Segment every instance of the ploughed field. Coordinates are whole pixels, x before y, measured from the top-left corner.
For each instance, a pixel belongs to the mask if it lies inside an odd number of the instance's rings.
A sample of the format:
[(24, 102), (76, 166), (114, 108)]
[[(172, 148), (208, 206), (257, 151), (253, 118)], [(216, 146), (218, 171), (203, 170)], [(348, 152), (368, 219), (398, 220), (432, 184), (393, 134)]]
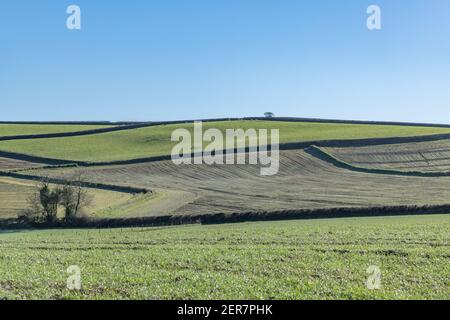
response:
[[(142, 158), (165, 155), (170, 155), (172, 149), (176, 142), (171, 142), (171, 134), (176, 129), (183, 128), (193, 131), (193, 123), (162, 125), (129, 130), (71, 137), (17, 140), (11, 141), (0, 141), (0, 151), (5, 151), (57, 159), (96, 162), (102, 162)], [(280, 143), (340, 139), (376, 138), (414, 136), (450, 133), (450, 128), (421, 127), (407, 126), (379, 125), (344, 124), (268, 121), (244, 120), (238, 121), (203, 122), (203, 129), (216, 128), (223, 132), (227, 129), (249, 128), (260, 129), (280, 129)]]
[[(0, 233), (0, 298), (15, 299), (448, 299), (448, 281), (450, 274), (449, 237), (450, 215), (428, 216), (367, 218), (252, 223), (206, 226), (195, 225), (173, 227), (88, 230), (58, 230)], [(80, 291), (67, 290), (68, 266), (79, 266), (82, 286)], [(369, 290), (366, 284), (374, 269), (367, 271), (370, 266), (380, 268), (380, 290)]]
[(19, 213), (23, 210), (27, 208), (27, 199), (31, 196), (34, 191), (33, 185), (25, 181), (9, 179), (0, 177), (0, 219), (9, 219), (16, 218)]
[[(82, 171), (89, 182), (144, 188), (154, 191), (151, 195), (135, 195), (126, 201), (88, 212), (103, 217), (130, 217), (252, 212), (309, 209), (419, 205), (436, 205), (449, 204), (450, 194), (450, 177), (422, 177), (364, 173), (338, 167), (303, 150), (281, 151), (279, 174), (272, 176), (260, 176), (260, 166), (250, 165), (185, 165), (177, 166), (170, 161), (148, 162), (142, 164), (43, 169), (36, 168), (47, 164), (34, 162), (33, 158), (28, 158), (31, 162), (4, 157), (0, 159), (0, 171), (28, 169), (20, 173), (44, 177), (70, 178), (77, 172)], [(9, 151), (73, 161), (110, 161), (169, 154), (174, 142), (169, 140), (174, 129), (185, 128), (192, 130), (192, 123), (157, 126), (72, 137), (0, 141), (0, 151)], [(317, 141), (327, 139), (345, 139), (417, 136), (450, 132), (448, 128), (378, 125), (287, 122), (286, 121), (236, 121), (204, 122), (203, 129), (218, 128), (223, 131), (227, 128), (275, 128), (280, 129), (280, 142)], [(353, 148), (325, 148), (335, 157), (354, 165), (401, 169), (408, 166), (425, 171), (444, 170), (450, 166), (448, 158), (449, 140), (437, 140), (429, 142), (385, 145)], [(23, 207), (25, 193), (19, 190), (16, 203), (13, 198), (0, 204), (0, 211), (9, 216)], [(76, 131), (77, 126), (64, 125), (67, 131)], [(10, 199), (12, 194), (5, 191), (0, 196)], [(114, 193), (120, 198), (121, 193)], [(12, 187), (8, 185), (4, 190)]]
[(45, 164), (39, 163), (37, 163), (15, 159), (10, 158), (0, 157), (0, 171), (6, 171), (20, 169), (27, 169), (32, 168), (41, 167), (45, 166)]
[(409, 205), (448, 204), (450, 197), (450, 177), (435, 177), (431, 178), (372, 174), (355, 172), (337, 167), (332, 164), (317, 158), (302, 150), (281, 151), (279, 174), (272, 176), (260, 176), (259, 167), (254, 165), (185, 165), (177, 166), (170, 161), (164, 161), (131, 165), (77, 168), (35, 170), (33, 174), (61, 178), (68, 177), (81, 170), (87, 179), (94, 182), (149, 188), (155, 192), (148, 202), (126, 211), (109, 212), (113, 215), (130, 216), (180, 215), (218, 213), (234, 213), (243, 212), (346, 207), (363, 207)]
[(384, 169), (406, 171), (437, 172), (450, 172), (450, 140), (439, 140), (437, 141), (373, 146), (353, 148), (323, 148), (329, 153), (338, 159), (355, 166), (360, 167), (378, 169)]

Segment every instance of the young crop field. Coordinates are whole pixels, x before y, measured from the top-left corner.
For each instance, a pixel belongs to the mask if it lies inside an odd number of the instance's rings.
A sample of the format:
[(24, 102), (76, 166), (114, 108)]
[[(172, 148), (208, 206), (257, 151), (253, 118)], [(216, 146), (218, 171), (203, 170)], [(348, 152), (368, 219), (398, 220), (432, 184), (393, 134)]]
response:
[(450, 172), (450, 140), (439, 140), (437, 141), (386, 145), (351, 148), (323, 148), (328, 152), (337, 158), (349, 164), (359, 167), (378, 169), (385, 169), (405, 171), (440, 172)]
[(85, 124), (87, 125), (57, 124), (0, 124), (0, 137), (14, 136), (19, 135), (29, 135), (42, 134), (55, 133), (74, 132), (102, 128), (106, 128), (110, 126), (106, 125), (93, 125)]
[[(210, 226), (195, 225), (178, 227), (89, 230), (28, 231), (0, 233), (0, 298), (13, 299), (448, 299), (450, 270), (449, 241), (450, 216), (446, 215), (425, 216), (343, 219), (234, 224)], [(68, 266), (80, 267), (82, 287), (80, 291), (67, 290)], [(369, 289), (366, 285), (369, 275), (366, 270), (371, 266), (379, 269), (381, 275), (378, 289)]]
[[(169, 155), (176, 142), (171, 142), (171, 133), (178, 128), (185, 128), (193, 132), (193, 123), (188, 124), (181, 124), (165, 125), (129, 130), (74, 137), (40, 139), (38, 142), (32, 139), (26, 140), (0, 141), (0, 151), (6, 151), (59, 159), (97, 162), (123, 160), (164, 155)], [(345, 124), (262, 121), (223, 121), (219, 122), (207, 122), (203, 124), (204, 130), (211, 128), (216, 128), (221, 130), (237, 128), (246, 129), (250, 128), (259, 129), (280, 129), (280, 143), (336, 139), (349, 139), (415, 136), (444, 133), (450, 133), (450, 128), (417, 127), (405, 126), (377, 125)]]

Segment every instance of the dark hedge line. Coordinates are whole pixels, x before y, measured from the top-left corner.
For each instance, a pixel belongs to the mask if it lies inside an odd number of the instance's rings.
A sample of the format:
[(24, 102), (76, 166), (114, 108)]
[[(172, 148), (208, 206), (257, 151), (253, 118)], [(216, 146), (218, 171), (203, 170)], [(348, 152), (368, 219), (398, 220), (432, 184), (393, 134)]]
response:
[(98, 125), (116, 125), (116, 127), (101, 128), (89, 130), (70, 132), (27, 135), (4, 136), (0, 137), (0, 141), (26, 139), (32, 139), (55, 138), (79, 136), (97, 134), (118, 131), (129, 130), (154, 126), (176, 124), (191, 123), (195, 121), (209, 122), (220, 121), (257, 120), (273, 121), (296, 122), (325, 123), (348, 124), (390, 125), (397, 126), (409, 126), (432, 127), (450, 128), (450, 125), (446, 124), (411, 123), (407, 122), (394, 122), (372, 121), (344, 120), (305, 118), (283, 117), (275, 117), (271, 118), (261, 117), (244, 117), (242, 118), (219, 118), (192, 120), (161, 121), (155, 122), (69, 122), (0, 122), (0, 124), (39, 124), (62, 125), (81, 125), (85, 124)]
[[(376, 145), (382, 145), (406, 143), (426, 142), (450, 139), (450, 134), (438, 134), (436, 135), (404, 137), (384, 138), (355, 139), (347, 140), (332, 140), (308, 141), (295, 143), (282, 143), (278, 146), (280, 150), (292, 150), (305, 149), (312, 146), (325, 147), (358, 147)], [(94, 162), (67, 160), (34, 156), (30, 155), (11, 152), (0, 151), (0, 157), (10, 158), (25, 161), (50, 165), (75, 165), (88, 167), (93, 166), (123, 165), (172, 160), (170, 155), (157, 156), (124, 160)], [(249, 153), (249, 147), (245, 147), (245, 152)], [(191, 156), (198, 156), (202, 153), (196, 153)], [(269, 151), (273, 147), (268, 144)], [(238, 152), (236, 148), (234, 152)]]
[(5, 124), (28, 125), (106, 125), (121, 125), (134, 124), (143, 123), (141, 122), (121, 122), (101, 121), (0, 121), (0, 124)]
[[(88, 182), (82, 182), (81, 185), (82, 187), (99, 189), (103, 190), (121, 192), (126, 193), (135, 194), (144, 193), (142, 194), (152, 193), (152, 191), (148, 189), (131, 187), (129, 186), (123, 186), (108, 184)], [(31, 175), (14, 172), (0, 172), (0, 176), (13, 178), (25, 180), (40, 181), (44, 179), (48, 182), (54, 184), (63, 184), (67, 181), (63, 179), (44, 177)]]
[(57, 166), (60, 165), (71, 165), (76, 164), (76, 161), (65, 160), (50, 158), (36, 156), (19, 153), (3, 151), (0, 151), (0, 157), (7, 158), (24, 161), (41, 164)]
[(349, 217), (371, 217), (412, 215), (445, 214), (450, 213), (450, 205), (437, 205), (433, 206), (393, 206), (358, 208), (336, 208), (314, 209), (305, 209), (293, 210), (248, 212), (231, 214), (214, 214), (194, 215), (190, 216), (186, 215), (131, 218), (81, 218), (71, 223), (65, 223), (43, 224), (35, 225), (19, 222), (13, 219), (5, 220), (0, 220), (0, 227), (9, 229), (32, 228), (112, 228), (135, 227), (166, 226), (189, 224), (217, 224), (246, 222), (269, 221), (297, 220), (302, 219), (348, 218)]
[(344, 169), (359, 172), (374, 174), (396, 175), (407, 176), (432, 177), (445, 177), (450, 176), (450, 172), (435, 172), (413, 171), (403, 171), (391, 169), (385, 169), (367, 168), (355, 166), (347, 163), (337, 158), (325, 151), (315, 146), (312, 146), (304, 150), (308, 153), (315, 157), (327, 162), (331, 163), (336, 166)]
[(450, 124), (440, 124), (424, 123), (402, 122), (378, 121), (352, 120), (325, 119), (315, 118), (288, 117), (275, 117), (271, 118), (259, 117), (247, 117), (241, 119), (248, 120), (262, 120), (275, 121), (298, 122), (321, 123), (349, 124), (385, 125), (398, 126), (410, 126), (429, 127), (450, 128)]
[(120, 125), (115, 127), (111, 127), (94, 129), (78, 131), (66, 132), (57, 133), (35, 134), (26, 135), (4, 136), (0, 136), (0, 141), (17, 140), (34, 139), (57, 138), (69, 137), (91, 135), (119, 131), (136, 129), (148, 126), (147, 124), (136, 124), (132, 125)]
[[(46, 124), (59, 125), (63, 124), (70, 125), (78, 124), (105, 125), (116, 125), (115, 127), (111, 127), (69, 132), (53, 133), (9, 136), (0, 136), (0, 141), (34, 139), (57, 138), (80, 136), (91, 135), (112, 132), (130, 130), (154, 126), (176, 124), (191, 123), (195, 120), (180, 120), (178, 121), (148, 122), (126, 123), (106, 123), (102, 122), (98, 123), (94, 122), (48, 122), (50, 123), (42, 122), (10, 122), (12, 123), (4, 122), (0, 122), (0, 124)], [(218, 118), (216, 119), (208, 119), (198, 120), (196, 121), (209, 122), (218, 121), (239, 120), (241, 119), (223, 118)]]
[(239, 120), (258, 120), (277, 121), (300, 122), (332, 123), (353, 124), (393, 125), (398, 126), (416, 126), (437, 127), (450, 128), (450, 124), (422, 123), (406, 122), (384, 121), (351, 120), (328, 119), (316, 118), (294, 117), (256, 117), (239, 117), (217, 118), (213, 118), (193, 120), (192, 119), (188, 120), (162, 121), (120, 121), (116, 122), (112, 121), (0, 121), (0, 124), (26, 124), (49, 125), (126, 125), (142, 125), (140, 124), (157, 125), (187, 123), (195, 121), (201, 121), (205, 122), (212, 121), (224, 121), (228, 120), (232, 121)]

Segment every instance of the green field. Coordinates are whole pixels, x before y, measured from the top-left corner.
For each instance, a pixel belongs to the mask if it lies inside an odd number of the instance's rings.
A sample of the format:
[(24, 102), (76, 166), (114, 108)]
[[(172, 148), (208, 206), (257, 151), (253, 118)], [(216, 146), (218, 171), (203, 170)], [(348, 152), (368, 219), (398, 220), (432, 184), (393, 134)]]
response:
[[(199, 225), (145, 228), (0, 231), (0, 300), (5, 299), (449, 299), (450, 259), (450, 215), (327, 219), (248, 223), (203, 226)], [(33, 175), (66, 178), (82, 172), (87, 181), (152, 189), (153, 193), (136, 195), (89, 189), (95, 200), (85, 211), (99, 217), (123, 218), (165, 215), (185, 215), (352, 207), (374, 207), (404, 205), (446, 205), (449, 192), (449, 177), (412, 177), (362, 173), (341, 168), (301, 150), (281, 151), (279, 173), (274, 176), (261, 178), (258, 167), (250, 165), (222, 166), (177, 166), (170, 161), (115, 166), (58, 168), (33, 170)], [(113, 161), (170, 154), (171, 149), (175, 143), (170, 141), (171, 133), (178, 128), (192, 129), (192, 124), (177, 124), (74, 137), (0, 141), (0, 151), (9, 151), (61, 159), (87, 161)], [(204, 122), (204, 128), (280, 129), (282, 143), (318, 140), (394, 137), (450, 133), (450, 129), (400, 126), (254, 121)], [(428, 170), (447, 168), (448, 141), (370, 147), (331, 149), (352, 161), (384, 166), (424, 166)], [(35, 182), (0, 177), (0, 218), (13, 218), (27, 206), (27, 198), (35, 189)], [(78, 265), (82, 273), (82, 291), (73, 291), (66, 289), (67, 267)], [(369, 290), (366, 286), (368, 266), (378, 266), (381, 271), (381, 290)], [(35, 167), (39, 164), (0, 157), (0, 169), (5, 170)], [(31, 133), (49, 133), (31, 127), (13, 130), (0, 125), (0, 136)], [(89, 129), (84, 126), (64, 126), (69, 131)]]
[[(179, 124), (175, 125), (166, 125), (85, 136), (47, 139), (34, 140), (0, 141), (0, 150), (60, 159), (98, 162), (99, 161), (111, 161), (165, 155), (169, 155), (175, 143), (170, 141), (172, 132), (178, 128), (185, 128), (192, 131), (193, 124)], [(450, 129), (444, 128), (374, 125), (339, 124), (319, 123), (282, 122), (268, 121), (223, 121), (204, 123), (204, 130), (211, 128), (226, 129), (241, 128), (245, 129), (252, 128), (258, 129), (265, 128), (270, 128), (280, 129), (280, 143), (332, 139), (347, 139), (393, 137), (446, 133), (450, 133)]]
[[(0, 234), (0, 298), (17, 299), (79, 299), (83, 298), (98, 299), (114, 298), (127, 299), (355, 299), (448, 299), (450, 270), (449, 257), (449, 241), (450, 215), (341, 219), (256, 223), (229, 225), (93, 230), (24, 231)], [(82, 291), (66, 290), (67, 269), (72, 264), (81, 268)], [(367, 267), (377, 265), (381, 271), (381, 290), (366, 289)]]
[(112, 127), (105, 125), (58, 125), (54, 124), (50, 125), (32, 124), (0, 124), (0, 137), (5, 136), (25, 135), (54, 133), (73, 132), (103, 128)]

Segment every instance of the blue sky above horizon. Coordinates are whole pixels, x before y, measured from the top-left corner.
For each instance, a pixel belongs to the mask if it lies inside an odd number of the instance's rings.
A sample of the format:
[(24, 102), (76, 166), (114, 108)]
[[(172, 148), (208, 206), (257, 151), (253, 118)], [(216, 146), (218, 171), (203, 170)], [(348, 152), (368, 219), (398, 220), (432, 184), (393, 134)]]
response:
[[(0, 120), (165, 120), (253, 116), (269, 111), (281, 116), (450, 123), (450, 0), (342, 0), (189, 0), (115, 1), (61, 0), (3, 0), (0, 9)], [(72, 4), (80, 5), (82, 12), (82, 31), (69, 31), (66, 27), (66, 8)], [(373, 3), (382, 8), (382, 31), (369, 31), (366, 27), (366, 9)]]

